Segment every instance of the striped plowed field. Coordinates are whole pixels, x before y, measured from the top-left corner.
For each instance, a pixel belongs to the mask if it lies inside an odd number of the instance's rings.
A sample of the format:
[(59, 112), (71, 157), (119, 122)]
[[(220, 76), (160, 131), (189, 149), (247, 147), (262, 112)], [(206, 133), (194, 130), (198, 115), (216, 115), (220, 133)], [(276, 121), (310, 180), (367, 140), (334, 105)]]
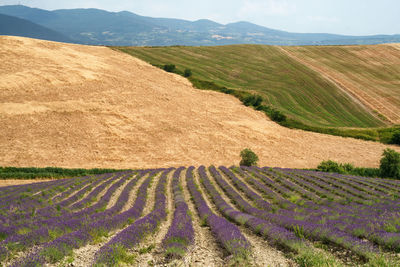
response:
[(328, 46), (314, 47), (310, 46), (302, 47), (281, 47), (280, 49), (292, 58), (317, 72), (325, 78), (333, 82), (339, 88), (347, 92), (351, 96), (364, 105), (370, 110), (382, 115), (389, 121), (396, 124), (400, 124), (400, 57), (398, 44), (385, 44), (383, 45), (361, 46)]
[(82, 177), (24, 185), (0, 187), (0, 260), (3, 266), (57, 266), (61, 265), (78, 266), (147, 266), (162, 265), (171, 266), (220, 266), (224, 265), (271, 266), (399, 266), (400, 236), (399, 206), (400, 181), (379, 179), (293, 169), (248, 167), (202, 167), (149, 169)]

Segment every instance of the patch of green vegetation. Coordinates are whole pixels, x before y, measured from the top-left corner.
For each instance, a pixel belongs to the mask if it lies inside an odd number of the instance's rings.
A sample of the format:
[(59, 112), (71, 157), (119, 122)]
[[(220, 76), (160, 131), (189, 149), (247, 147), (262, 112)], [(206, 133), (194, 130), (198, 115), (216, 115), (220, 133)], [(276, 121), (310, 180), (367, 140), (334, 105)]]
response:
[(127, 252), (126, 248), (121, 245), (117, 244), (119, 245), (114, 245), (109, 253), (100, 258), (94, 266), (100, 267), (107, 266), (120, 266), (125, 264), (126, 265), (132, 265), (135, 263), (136, 259), (136, 255), (130, 254)]
[(392, 258), (387, 257), (389, 256), (383, 255), (371, 255), (369, 258), (369, 262), (362, 266), (371, 267), (387, 267), (400, 266), (400, 262), (398, 259)]
[(50, 247), (44, 248), (42, 252), (41, 253), (42, 256), (45, 257), (46, 261), (54, 264), (60, 261), (65, 257), (67, 256), (71, 257), (73, 254), (73, 249), (70, 247), (64, 244), (59, 248), (54, 247)]
[(18, 229), (17, 233), (21, 235), (24, 235), (29, 233), (30, 231), (31, 233), (31, 229), (26, 227), (21, 227), (23, 228)]
[[(0, 167), (0, 179), (50, 179), (48, 178), (56, 179), (60, 179), (64, 178), (81, 176), (102, 174), (105, 173), (111, 173), (115, 172), (126, 171), (127, 170), (107, 169), (97, 169), (99, 168), (91, 169), (72, 169), (52, 167), (39, 168), (31, 167)], [(64, 188), (60, 188), (60, 190), (65, 190)]]
[(155, 244), (152, 244), (146, 247), (142, 247), (144, 248), (139, 249), (138, 253), (140, 254), (144, 254), (149, 253), (155, 248)]
[(330, 255), (328, 255), (324, 253), (317, 253), (309, 249), (304, 249), (299, 251), (301, 252), (296, 256), (295, 255), (294, 260), (299, 266), (300, 267), (335, 267), (344, 266), (344, 265), (340, 263), (337, 259)]
[(97, 227), (99, 228), (91, 229), (89, 232), (92, 238), (92, 244), (98, 244), (102, 242), (104, 237), (108, 237), (108, 231), (101, 227)]
[(185, 255), (186, 251), (182, 248), (180, 247), (174, 246), (166, 249), (165, 254), (166, 258), (181, 258)]

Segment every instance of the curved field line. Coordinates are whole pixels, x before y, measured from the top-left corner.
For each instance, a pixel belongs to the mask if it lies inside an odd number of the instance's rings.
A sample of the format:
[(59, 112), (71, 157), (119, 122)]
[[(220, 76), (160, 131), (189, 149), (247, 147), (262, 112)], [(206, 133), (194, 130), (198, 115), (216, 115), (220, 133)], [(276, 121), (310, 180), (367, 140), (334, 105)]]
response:
[(311, 60), (307, 60), (296, 55), (292, 52), (282, 47), (278, 47), (280, 50), (293, 59), (300, 63), (317, 72), (325, 79), (332, 83), (343, 92), (353, 99), (353, 101), (363, 107), (368, 112), (376, 118), (381, 119), (372, 110), (377, 110), (383, 114), (391, 123), (400, 123), (400, 117), (399, 113), (393, 110), (399, 110), (398, 107), (388, 102), (383, 100), (382, 96), (379, 95), (370, 90), (367, 93), (363, 91), (354, 84), (350, 82), (346, 82), (345, 79), (340, 76), (340, 73), (335, 73), (335, 71), (330, 71), (321, 64), (315, 63)]

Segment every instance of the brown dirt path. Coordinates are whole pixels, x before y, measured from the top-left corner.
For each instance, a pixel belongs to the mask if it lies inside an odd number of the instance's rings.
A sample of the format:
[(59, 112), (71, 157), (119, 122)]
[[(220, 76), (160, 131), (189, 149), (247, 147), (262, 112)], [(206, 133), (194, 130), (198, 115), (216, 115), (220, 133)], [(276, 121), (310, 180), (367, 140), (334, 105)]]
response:
[(223, 251), (217, 244), (215, 239), (212, 235), (209, 227), (201, 226), (201, 221), (194, 204), (191, 199), (190, 193), (189, 193), (186, 180), (186, 169), (181, 174), (181, 182), (186, 203), (187, 203), (192, 216), (193, 227), (195, 232), (195, 239), (194, 244), (189, 250), (185, 257), (182, 261), (184, 262), (184, 266), (208, 266), (212, 267), (224, 265), (224, 259)]
[[(248, 146), (260, 156), (259, 165), (300, 168), (315, 168), (321, 161), (330, 159), (341, 162), (348, 162), (360, 167), (376, 167), (386, 145), (377, 143), (288, 129), (271, 121), (263, 114), (245, 106), (235, 97), (211, 91), (194, 89), (186, 79), (177, 75), (165, 72), (129, 55), (106, 48), (59, 43), (16, 37), (0, 36), (0, 59), (4, 64), (0, 64), (0, 123), (2, 127), (0, 134), (0, 166), (47, 166), (93, 168), (141, 168), (210, 165), (229, 165), (238, 164), (240, 151)], [(399, 151), (399, 147), (391, 147)]]
[(166, 264), (164, 258), (162, 245), (162, 241), (164, 237), (167, 233), (172, 221), (173, 215), (175, 209), (173, 201), (171, 182), (172, 180), (172, 176), (175, 170), (173, 170), (168, 174), (167, 189), (166, 187), (167, 206), (166, 208), (168, 212), (166, 220), (161, 222), (158, 229), (155, 233), (151, 234), (136, 247), (133, 250), (137, 256), (136, 261), (140, 266), (162, 266)]

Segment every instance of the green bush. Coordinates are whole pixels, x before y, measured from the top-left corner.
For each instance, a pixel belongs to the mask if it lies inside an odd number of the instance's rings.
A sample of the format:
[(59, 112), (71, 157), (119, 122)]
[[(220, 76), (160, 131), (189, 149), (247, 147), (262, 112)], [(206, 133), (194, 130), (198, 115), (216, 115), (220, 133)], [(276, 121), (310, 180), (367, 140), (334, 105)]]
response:
[(192, 76), (192, 71), (189, 69), (185, 69), (184, 72), (184, 77), (188, 77)]
[(167, 64), (163, 66), (163, 69), (168, 72), (174, 72), (176, 68), (177, 67), (173, 64)]
[(327, 172), (343, 173), (344, 171), (344, 170), (339, 163), (335, 162), (331, 160), (327, 160), (329, 161), (323, 161), (318, 165), (317, 169), (318, 171)]
[(247, 148), (240, 152), (241, 159), (240, 164), (242, 166), (256, 166), (259, 159), (257, 155), (251, 150)]
[(383, 155), (383, 156), (380, 161), (380, 169), (381, 175), (382, 177), (386, 177), (400, 179), (400, 153), (399, 153), (389, 148), (384, 150)]
[(250, 96), (246, 96), (242, 101), (244, 105), (249, 106), (257, 107), (260, 106), (263, 100), (263, 98), (261, 96), (257, 95), (248, 95)]
[(396, 131), (392, 136), (390, 142), (391, 144), (395, 144), (400, 145), (400, 130)]
[(282, 122), (286, 121), (287, 117), (281, 112), (277, 110), (273, 109), (270, 114), (271, 121), (272, 120), (276, 122)]

